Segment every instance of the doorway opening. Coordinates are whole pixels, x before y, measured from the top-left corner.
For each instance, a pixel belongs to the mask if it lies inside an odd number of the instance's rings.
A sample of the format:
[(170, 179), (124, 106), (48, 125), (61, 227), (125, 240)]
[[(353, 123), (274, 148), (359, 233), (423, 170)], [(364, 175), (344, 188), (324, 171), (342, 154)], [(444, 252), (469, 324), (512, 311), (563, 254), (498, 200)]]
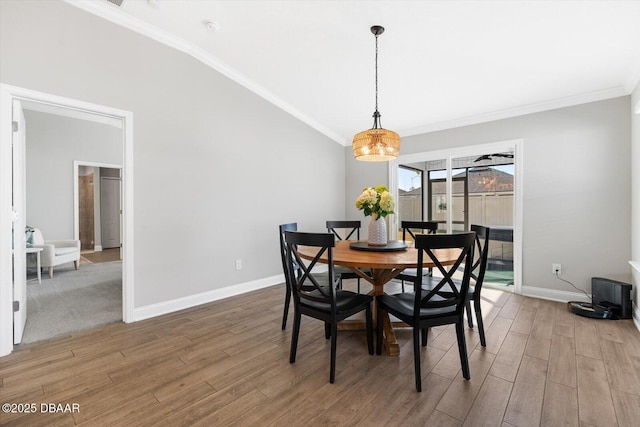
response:
[[(50, 274), (45, 276), (42, 281), (27, 280), (27, 318), (21, 343), (31, 343), (96, 327), (104, 324), (122, 321), (122, 264), (120, 260), (99, 265), (88, 260), (85, 255), (76, 228), (76, 191), (85, 208), (80, 211), (81, 224), (92, 227), (92, 236), (87, 236), (94, 245), (93, 249), (103, 250), (101, 245), (120, 248), (120, 189), (118, 180), (114, 191), (106, 192), (114, 186), (101, 185), (106, 177), (119, 180), (122, 161), (122, 127), (120, 122), (108, 123), (97, 123), (90, 117), (67, 117), (64, 109), (49, 107), (45, 109), (30, 102), (22, 102), (27, 127), (25, 166), (26, 178), (24, 215), (27, 225), (39, 229), (45, 240), (32, 247), (43, 245), (43, 252), (55, 253), (54, 257), (43, 257), (44, 269), (48, 264)], [(88, 158), (111, 162), (103, 168), (98, 164), (81, 166), (77, 158)], [(70, 244), (74, 247), (75, 266), (58, 256), (69, 249)], [(34, 262), (28, 262), (27, 278), (33, 277)], [(71, 181), (77, 171), (77, 180)], [(104, 230), (110, 226), (116, 230)], [(55, 205), (55, 210), (46, 208)], [(80, 191), (80, 184), (86, 191)]]
[(122, 167), (118, 165), (83, 161), (74, 161), (74, 237), (81, 242), (82, 257), (84, 262), (105, 262), (122, 259), (122, 209), (121, 186)]
[[(122, 244), (123, 254), (119, 279), (121, 283), (121, 297), (119, 307), (122, 319), (126, 322), (133, 322), (133, 235), (132, 231), (133, 207), (133, 184), (131, 179), (133, 172), (133, 134), (132, 130), (133, 116), (130, 112), (8, 85), (0, 84), (0, 174), (2, 178), (0, 186), (0, 234), (9, 235), (14, 239), (1, 239), (0, 248), (0, 356), (11, 353), (14, 344), (20, 343), (27, 318), (26, 277), (26, 263), (15, 260), (24, 260), (26, 256), (26, 240), (24, 230), (27, 218), (28, 203), (13, 203), (26, 199), (26, 180), (13, 180), (11, 176), (23, 176), (27, 166), (34, 167), (22, 157), (22, 161), (15, 161), (13, 153), (24, 150), (24, 143), (14, 141), (15, 117), (14, 107), (26, 102), (33, 109), (53, 108), (63, 111), (62, 115), (102, 123), (115, 121), (119, 123), (122, 145)], [(69, 201), (58, 200), (53, 206), (68, 208), (73, 202), (73, 195)], [(44, 209), (33, 209), (34, 212), (40, 212)]]

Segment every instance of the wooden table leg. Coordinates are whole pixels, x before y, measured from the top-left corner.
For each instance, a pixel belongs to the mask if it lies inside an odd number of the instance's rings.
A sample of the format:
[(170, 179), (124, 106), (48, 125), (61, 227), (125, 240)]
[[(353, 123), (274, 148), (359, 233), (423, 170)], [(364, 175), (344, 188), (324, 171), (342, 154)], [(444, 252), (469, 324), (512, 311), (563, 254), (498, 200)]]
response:
[[(370, 276), (355, 268), (351, 269), (374, 286), (373, 292), (369, 293), (375, 297), (379, 295), (384, 295), (383, 289), (385, 284), (397, 276), (402, 270), (370, 269)], [(392, 322), (390, 321), (389, 314), (385, 313), (384, 321), (383, 340), (383, 345), (387, 352), (391, 356), (399, 356), (399, 347), (395, 335)], [(366, 329), (366, 323), (359, 320), (344, 320), (338, 324), (338, 330), (359, 330)], [(374, 300), (373, 313), (373, 324), (375, 329), (377, 314), (376, 306)], [(407, 326), (402, 323), (398, 322), (398, 326)]]
[(383, 345), (387, 352), (391, 356), (399, 356), (399, 345), (397, 342), (390, 319), (388, 313), (385, 313), (384, 320), (384, 327), (383, 334), (384, 338)]
[[(384, 318), (383, 341), (383, 345), (387, 352), (391, 356), (395, 356), (399, 355), (399, 345), (397, 342), (393, 328), (394, 324), (390, 320), (388, 313), (385, 313)], [(366, 330), (366, 322), (361, 320), (351, 319), (340, 321), (338, 325), (338, 330)], [(373, 323), (374, 329), (376, 325), (375, 314), (374, 316)], [(398, 326), (407, 326), (400, 322), (396, 322)]]

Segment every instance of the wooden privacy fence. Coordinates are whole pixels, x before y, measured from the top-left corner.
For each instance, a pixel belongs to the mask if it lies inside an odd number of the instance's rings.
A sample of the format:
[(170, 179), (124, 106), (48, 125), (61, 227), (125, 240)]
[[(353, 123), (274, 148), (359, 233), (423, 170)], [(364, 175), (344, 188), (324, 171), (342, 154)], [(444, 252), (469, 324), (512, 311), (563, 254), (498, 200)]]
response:
[[(513, 192), (501, 192), (499, 193), (481, 193), (469, 194), (469, 224), (492, 225), (513, 226), (513, 212), (514, 196)], [(422, 198), (420, 194), (400, 194), (398, 208), (400, 220), (422, 220)], [(445, 195), (434, 195), (431, 221), (446, 221), (447, 208)], [(453, 203), (453, 221), (464, 221), (464, 198), (463, 194), (454, 194), (452, 199)], [(425, 205), (425, 217), (428, 210)]]

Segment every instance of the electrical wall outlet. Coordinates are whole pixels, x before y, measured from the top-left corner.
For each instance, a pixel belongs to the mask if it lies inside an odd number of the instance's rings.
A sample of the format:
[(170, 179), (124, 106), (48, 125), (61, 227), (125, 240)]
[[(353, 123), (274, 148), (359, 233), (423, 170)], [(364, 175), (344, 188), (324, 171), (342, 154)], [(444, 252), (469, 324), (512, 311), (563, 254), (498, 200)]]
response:
[(562, 273), (562, 271), (561, 264), (552, 264), (552, 274), (557, 275), (561, 275)]
[(242, 260), (239, 259), (235, 261), (235, 268), (236, 270), (240, 270), (242, 267)]

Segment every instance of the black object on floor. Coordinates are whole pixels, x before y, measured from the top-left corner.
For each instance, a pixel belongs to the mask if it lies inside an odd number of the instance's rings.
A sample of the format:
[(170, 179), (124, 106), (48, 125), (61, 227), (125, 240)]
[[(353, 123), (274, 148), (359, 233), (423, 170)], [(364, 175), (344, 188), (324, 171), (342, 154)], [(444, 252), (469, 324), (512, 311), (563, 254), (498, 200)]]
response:
[(617, 320), (618, 318), (613, 311), (613, 307), (609, 307), (602, 305), (576, 301), (571, 301), (567, 303), (569, 312), (570, 311), (576, 314), (585, 317), (600, 319), (604, 319)]
[(618, 319), (628, 319), (632, 318), (632, 305), (630, 296), (632, 287), (631, 284), (621, 282), (609, 279), (597, 277), (592, 277), (592, 288), (591, 303), (575, 301), (570, 301), (567, 306), (568, 310), (578, 315), (592, 318), (617, 320)]

